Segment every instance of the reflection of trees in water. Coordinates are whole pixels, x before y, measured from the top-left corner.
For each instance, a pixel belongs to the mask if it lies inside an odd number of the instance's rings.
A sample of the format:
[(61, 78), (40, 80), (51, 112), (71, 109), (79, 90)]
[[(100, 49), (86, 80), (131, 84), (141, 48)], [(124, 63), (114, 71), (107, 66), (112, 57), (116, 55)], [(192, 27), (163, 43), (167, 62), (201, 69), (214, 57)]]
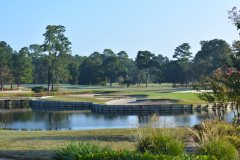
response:
[[(72, 111), (68, 112), (62, 111), (25, 111), (27, 110), (21, 112), (16, 110), (6, 110), (9, 112), (0, 112), (0, 122), (4, 122), (10, 127), (11, 123), (20, 122), (23, 127), (29, 127), (30, 131), (32, 126), (26, 126), (25, 122), (29, 123), (33, 125), (33, 129), (37, 128), (38, 129), (59, 130), (57, 129), (71, 129), (73, 126), (78, 127), (88, 127), (89, 124), (93, 126), (100, 127), (99, 125), (110, 127), (119, 126), (129, 126), (129, 120), (134, 123), (137, 117), (138, 121), (138, 124), (142, 126), (149, 124), (149, 118), (155, 113), (144, 112), (112, 113), (100, 113), (82, 112)], [(200, 122), (205, 119), (210, 117), (214, 117), (214, 111), (208, 110), (210, 111), (206, 111), (196, 112), (189, 111), (175, 112), (177, 111), (169, 112), (160, 112), (156, 114), (162, 119), (160, 120), (166, 120), (166, 122), (175, 122), (182, 126), (182, 125), (187, 124), (193, 125)], [(231, 114), (227, 113), (228, 117)]]
[(97, 119), (112, 120), (118, 119), (123, 120), (129, 119), (128, 118), (129, 115), (127, 114), (122, 114), (107, 112), (105, 113), (92, 113), (86, 116), (90, 116), (88, 117), (93, 118), (97, 120)]
[(149, 124), (149, 120), (151, 116), (151, 115), (148, 116), (144, 115), (139, 115), (137, 116), (138, 118), (138, 122), (140, 126), (145, 126)]
[(4, 101), (1, 100), (0, 103), (0, 108), (3, 109), (4, 107)]
[(215, 109), (210, 109), (212, 110), (206, 110), (198, 111), (196, 115), (196, 117), (199, 121), (203, 121), (204, 119), (211, 118), (219, 118), (219, 114), (218, 113), (219, 111)]
[(59, 129), (63, 128), (61, 127), (68, 128), (70, 123), (70, 118), (71, 114), (75, 114), (73, 113), (61, 112), (52, 112), (42, 111), (44, 112), (38, 111), (34, 111), (34, 120), (37, 122), (45, 122), (46, 126), (46, 128), (50, 130), (55, 129), (53, 130)]
[[(11, 109), (15, 109), (20, 108), (21, 104), (21, 101), (17, 100), (12, 100), (11, 103)], [(0, 100), (0, 109), (6, 109), (5, 106), (5, 101), (4, 100)], [(30, 106), (30, 101), (24, 101), (23, 104), (24, 109), (25, 108), (29, 108)]]
[(23, 112), (19, 111), (18, 112), (16, 111), (10, 111), (8, 112), (4, 112), (0, 113), (0, 122), (5, 123), (12, 123), (17, 121), (24, 122), (31, 121), (33, 117), (33, 115), (32, 111), (21, 111)]

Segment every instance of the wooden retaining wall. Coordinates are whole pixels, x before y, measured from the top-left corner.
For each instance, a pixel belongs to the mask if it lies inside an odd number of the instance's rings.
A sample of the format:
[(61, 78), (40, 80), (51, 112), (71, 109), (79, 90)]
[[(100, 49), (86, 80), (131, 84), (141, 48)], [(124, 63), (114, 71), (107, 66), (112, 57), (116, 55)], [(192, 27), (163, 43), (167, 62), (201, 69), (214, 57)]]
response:
[(77, 109), (75, 110), (91, 110), (91, 105), (92, 107), (93, 103), (85, 102), (70, 102), (54, 101), (47, 101), (35, 100), (31, 100), (31, 108), (36, 109), (54, 109), (52, 110), (57, 109), (55, 110), (60, 109), (73, 110)]
[(31, 108), (36, 109), (45, 109), (60, 110), (64, 109), (69, 110), (91, 110), (94, 112), (163, 112), (182, 111), (190, 111), (197, 110), (199, 111), (204, 110), (213, 109), (214, 105), (210, 104), (176, 104), (156, 105), (104, 105), (96, 104), (89, 102), (70, 102), (52, 101), (32, 100), (31, 101)]

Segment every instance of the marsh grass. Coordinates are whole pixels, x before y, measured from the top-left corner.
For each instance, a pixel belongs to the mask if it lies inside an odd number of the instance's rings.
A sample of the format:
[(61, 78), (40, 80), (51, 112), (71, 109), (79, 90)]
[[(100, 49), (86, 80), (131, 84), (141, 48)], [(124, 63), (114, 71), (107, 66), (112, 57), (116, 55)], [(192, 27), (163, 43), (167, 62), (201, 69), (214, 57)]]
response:
[(149, 122), (147, 126), (142, 126), (135, 124), (136, 125), (133, 124), (136, 130), (136, 134), (137, 140), (136, 147), (138, 151), (143, 152), (147, 152), (155, 154), (172, 155), (180, 155), (184, 153), (183, 147), (184, 147), (182, 140), (182, 138), (185, 134), (184, 129), (179, 127), (177, 127), (171, 123), (168, 123), (160, 118), (155, 114), (151, 117), (149, 117)]

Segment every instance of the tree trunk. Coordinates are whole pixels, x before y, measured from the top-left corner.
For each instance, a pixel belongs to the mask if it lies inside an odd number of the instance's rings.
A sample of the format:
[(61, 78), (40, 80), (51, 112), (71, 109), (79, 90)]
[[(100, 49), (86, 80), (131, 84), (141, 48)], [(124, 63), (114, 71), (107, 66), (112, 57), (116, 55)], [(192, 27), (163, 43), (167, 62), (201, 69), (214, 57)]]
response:
[(52, 81), (52, 92), (54, 89), (54, 83)]
[(19, 88), (20, 82), (20, 78), (19, 78), (17, 86), (17, 91)]
[(48, 92), (50, 92), (50, 84), (51, 86), (50, 79), (50, 71), (48, 71)]
[(112, 78), (109, 78), (110, 82), (109, 80), (110, 84), (110, 87), (112, 87)]
[(150, 73), (146, 72), (146, 88), (148, 88), (148, 74)]
[(11, 84), (11, 90), (13, 90), (13, 84)]
[(52, 91), (54, 91), (54, 82), (55, 74), (53, 74), (52, 79)]
[(3, 91), (4, 86), (3, 85), (3, 79), (1, 79), (1, 90)]

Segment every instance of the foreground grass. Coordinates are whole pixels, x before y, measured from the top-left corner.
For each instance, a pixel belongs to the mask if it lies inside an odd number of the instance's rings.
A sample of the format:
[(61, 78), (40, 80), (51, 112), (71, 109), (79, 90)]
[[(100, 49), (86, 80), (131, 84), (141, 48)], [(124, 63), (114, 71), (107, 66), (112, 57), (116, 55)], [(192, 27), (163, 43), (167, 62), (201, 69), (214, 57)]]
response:
[(60, 147), (68, 144), (72, 141), (77, 142), (84, 141), (91, 142), (95, 141), (99, 141), (101, 146), (110, 145), (112, 149), (116, 149), (118, 150), (122, 148), (127, 148), (131, 150), (135, 150), (135, 137), (134, 139), (135, 129), (99, 129), (97, 130), (86, 130), (64, 131), (20, 131), (0, 130), (0, 157), (9, 157), (21, 159), (48, 159), (52, 154), (56, 150)]

